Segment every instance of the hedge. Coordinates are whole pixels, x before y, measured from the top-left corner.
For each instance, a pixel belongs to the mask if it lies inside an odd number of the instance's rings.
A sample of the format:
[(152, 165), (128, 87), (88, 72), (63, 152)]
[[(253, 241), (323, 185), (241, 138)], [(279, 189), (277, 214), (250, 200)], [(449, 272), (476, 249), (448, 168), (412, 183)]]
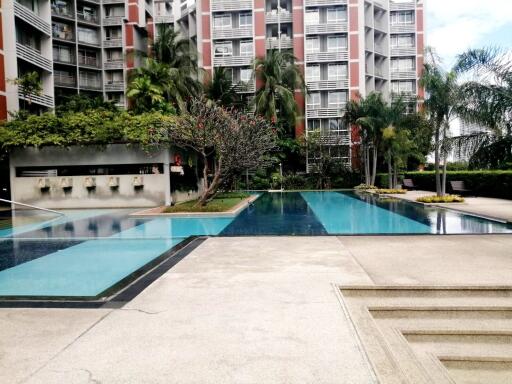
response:
[[(448, 183), (447, 188), (448, 193), (452, 192), (448, 181), (464, 181), (467, 188), (473, 191), (474, 195), (481, 196), (492, 197), (508, 199), (512, 199), (512, 170), (496, 170), (492, 171), (448, 171), (447, 176)], [(435, 171), (426, 171), (422, 172), (406, 172), (402, 178), (411, 178), (418, 189), (435, 191)], [(388, 184), (387, 174), (379, 174), (376, 185), (387, 188)]]

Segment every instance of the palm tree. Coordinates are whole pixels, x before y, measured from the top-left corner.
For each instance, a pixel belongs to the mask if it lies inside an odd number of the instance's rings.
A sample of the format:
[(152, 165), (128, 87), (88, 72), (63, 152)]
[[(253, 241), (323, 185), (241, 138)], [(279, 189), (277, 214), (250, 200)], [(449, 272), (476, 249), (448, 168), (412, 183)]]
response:
[(282, 121), (290, 129), (294, 126), (299, 114), (299, 110), (295, 101), (294, 93), (295, 89), (300, 89), (306, 94), (304, 79), (299, 68), (295, 63), (295, 58), (292, 53), (270, 50), (264, 58), (256, 58), (253, 63), (256, 78), (260, 80), (263, 85), (258, 90), (254, 99), (256, 113), (265, 117), (274, 123), (278, 121), (278, 116), (282, 117)]
[(208, 79), (204, 86), (204, 91), (207, 98), (224, 107), (241, 107), (242, 101), (240, 96), (236, 91), (235, 86), (232, 81), (230, 75), (226, 69), (222, 67), (216, 67), (211, 78)]
[(140, 113), (149, 111), (155, 108), (160, 103), (164, 101), (163, 92), (162, 88), (155, 84), (150, 77), (142, 75), (134, 78), (130, 83), (128, 87), (127, 94), (128, 97), (133, 100), (135, 113)]
[(33, 72), (28, 72), (17, 78), (11, 82), (18, 86), (23, 96), (24, 100), (28, 101), (29, 107), (32, 103), (32, 98), (35, 94), (36, 96), (41, 95), (43, 90), (42, 83), (40, 79), (39, 74), (35, 71), (31, 71)]

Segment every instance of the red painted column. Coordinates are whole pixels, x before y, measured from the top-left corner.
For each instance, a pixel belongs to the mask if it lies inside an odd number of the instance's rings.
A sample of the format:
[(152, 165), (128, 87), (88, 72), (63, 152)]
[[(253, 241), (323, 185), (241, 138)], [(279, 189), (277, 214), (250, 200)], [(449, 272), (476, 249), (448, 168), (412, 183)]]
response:
[[(360, 67), (359, 56), (361, 47), (359, 45), (359, 16), (358, 12), (359, 8), (358, 0), (350, 0), (348, 7), (348, 26), (349, 36), (348, 40), (349, 58), (349, 86), (350, 92), (349, 96), (350, 100), (359, 100), (360, 96), (359, 90), (360, 84)], [(351, 164), (353, 169), (360, 169), (360, 133), (357, 126), (353, 125), (350, 130), (351, 136)]]
[(210, 0), (201, 0), (201, 10), (200, 19), (197, 23), (201, 23), (201, 29), (202, 33), (201, 40), (200, 44), (202, 45), (202, 56), (200, 59), (202, 62), (202, 67), (211, 77), (212, 73), (212, 68), (213, 64), (212, 59), (212, 53), (211, 30), (211, 19), (210, 4)]
[[(292, 5), (292, 15), (293, 53), (297, 60), (296, 63), (304, 75), (304, 63), (305, 59), (304, 44), (304, 4), (303, 0), (293, 0)], [(304, 116), (305, 112), (305, 98), (301, 90), (295, 90), (295, 100), (297, 104), (299, 112), (299, 117), (297, 120), (295, 127), (295, 135), (297, 138), (303, 136), (305, 133), (305, 120)]]
[[(421, 77), (423, 69), (424, 61), (424, 13), (423, 4), (417, 5), (416, 14), (416, 35), (417, 57), (416, 62), (418, 79)], [(418, 83), (418, 89), (419, 105), (425, 97), (425, 92), (423, 87), (419, 87)]]

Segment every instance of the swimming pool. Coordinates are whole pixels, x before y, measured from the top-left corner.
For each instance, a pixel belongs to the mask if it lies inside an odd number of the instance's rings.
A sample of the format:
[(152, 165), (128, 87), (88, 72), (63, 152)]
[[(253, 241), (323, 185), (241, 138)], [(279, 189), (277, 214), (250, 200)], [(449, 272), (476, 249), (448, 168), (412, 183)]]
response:
[(101, 297), (119, 282), (142, 268), (191, 236), (197, 235), (226, 236), (283, 235), (426, 234), (501, 233), (512, 233), (512, 228), (504, 224), (442, 209), (428, 208), (392, 199), (379, 199), (373, 196), (351, 192), (291, 192), (287, 193), (263, 193), (254, 203), (235, 217), (141, 217), (129, 216), (134, 210), (68, 210), (63, 217), (29, 211), (19, 211), (12, 217), (0, 218), (0, 283), (0, 297), (91, 298)]

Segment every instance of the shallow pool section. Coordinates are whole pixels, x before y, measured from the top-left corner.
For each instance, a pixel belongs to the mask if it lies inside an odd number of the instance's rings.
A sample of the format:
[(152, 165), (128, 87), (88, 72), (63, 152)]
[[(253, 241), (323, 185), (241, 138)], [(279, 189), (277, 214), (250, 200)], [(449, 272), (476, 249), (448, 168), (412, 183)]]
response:
[(291, 192), (287, 193), (264, 193), (253, 203), (235, 217), (131, 217), (132, 210), (68, 210), (63, 217), (32, 211), (18, 211), (13, 215), (3, 211), (0, 220), (0, 298), (97, 298), (109, 293), (123, 281), (167, 256), (172, 248), (194, 235), (229, 236), (286, 235), (364, 235), (387, 234), (455, 234), (512, 233), (512, 228), (506, 224), (470, 216), (443, 209), (428, 208), (399, 200), (349, 192)]

